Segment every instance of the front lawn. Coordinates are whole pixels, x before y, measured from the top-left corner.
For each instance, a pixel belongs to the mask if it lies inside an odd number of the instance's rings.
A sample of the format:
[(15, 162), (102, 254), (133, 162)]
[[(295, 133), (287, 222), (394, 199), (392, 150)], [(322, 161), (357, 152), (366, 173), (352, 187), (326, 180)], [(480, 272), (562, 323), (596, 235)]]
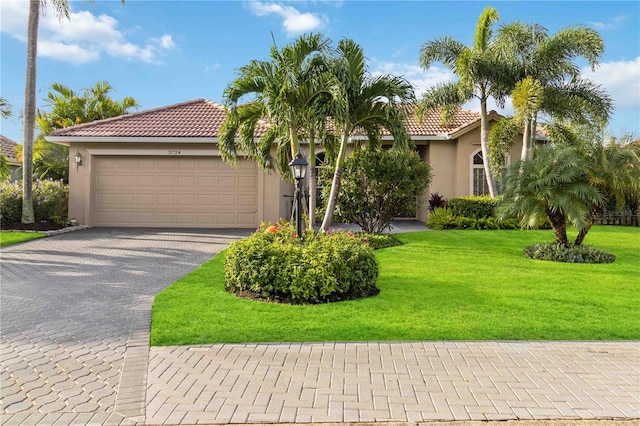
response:
[(377, 284), (381, 291), (377, 297), (320, 305), (291, 306), (259, 302), (240, 298), (225, 292), (223, 280), (223, 254), (219, 255), (160, 293), (154, 301), (151, 340), (151, 345), (168, 345), (245, 342), (448, 340), (601, 340), (640, 339), (640, 228), (598, 226), (586, 238), (585, 243), (616, 255), (616, 262), (609, 264), (572, 264), (530, 260), (523, 257), (523, 249), (534, 243), (554, 240), (552, 231), (437, 231), (402, 234), (398, 236), (405, 245), (376, 251), (380, 274)]
[(4, 231), (0, 231), (0, 247), (31, 240), (39, 238), (46, 236), (44, 233), (36, 232), (22, 232)]

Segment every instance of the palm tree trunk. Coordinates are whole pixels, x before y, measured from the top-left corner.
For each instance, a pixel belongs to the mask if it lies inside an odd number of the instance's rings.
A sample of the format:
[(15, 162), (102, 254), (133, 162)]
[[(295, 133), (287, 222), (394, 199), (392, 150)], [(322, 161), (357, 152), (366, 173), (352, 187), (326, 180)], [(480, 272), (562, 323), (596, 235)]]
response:
[(535, 148), (535, 144), (537, 132), (537, 114), (536, 112), (533, 116), (531, 125), (530, 130), (530, 140), (528, 149), (529, 149), (528, 155), (527, 159), (533, 159), (533, 153)]
[(568, 244), (566, 229), (566, 219), (563, 213), (559, 210), (554, 211), (548, 208), (546, 210), (546, 214), (551, 223), (556, 239), (556, 243), (565, 246)]
[(40, 12), (40, 0), (30, 0), (28, 22), (27, 39), (27, 58), (25, 92), (24, 122), (23, 159), (23, 198), (21, 223), (34, 223), (33, 197), (33, 157), (34, 133), (36, 106), (36, 79), (37, 57), (37, 47), (38, 31)]
[(330, 193), (329, 199), (328, 199), (324, 218), (320, 228), (321, 232), (327, 232), (332, 222), (333, 215), (337, 201), (340, 186), (341, 172), (346, 156), (346, 152), (348, 140), (348, 133), (346, 132), (342, 135), (342, 139), (338, 156)]
[(490, 168), (489, 153), (488, 149), (489, 131), (486, 99), (484, 96), (481, 100), (481, 149), (483, 157), (483, 165), (490, 196), (494, 199), (497, 195), (497, 185)]
[(529, 159), (529, 147), (530, 139), (531, 123), (529, 119), (525, 119), (525, 126), (523, 132), (522, 144), (521, 153), (521, 161), (525, 161)]
[(312, 230), (315, 228), (316, 216), (315, 212), (316, 204), (316, 197), (317, 193), (316, 188), (316, 169), (315, 146), (315, 133), (312, 125), (310, 126), (309, 143), (309, 177), (308, 181), (309, 201), (309, 209), (308, 213), (309, 219), (309, 229)]
[(597, 208), (592, 208), (590, 211), (590, 216), (588, 221), (585, 227), (579, 230), (578, 234), (576, 237), (574, 245), (578, 246), (582, 245), (583, 241), (593, 224), (597, 216), (598, 212)]

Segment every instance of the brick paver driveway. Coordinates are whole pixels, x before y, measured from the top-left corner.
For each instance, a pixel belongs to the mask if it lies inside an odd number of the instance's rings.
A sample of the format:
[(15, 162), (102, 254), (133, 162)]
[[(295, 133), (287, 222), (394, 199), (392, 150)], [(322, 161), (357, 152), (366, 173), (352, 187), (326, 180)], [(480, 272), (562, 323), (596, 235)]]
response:
[(249, 231), (122, 229), (101, 228), (79, 231), (2, 248), (0, 323), (1, 336), (0, 359), (1, 367), (0, 412), (2, 424), (109, 424), (130, 423), (144, 418), (144, 397), (148, 357), (148, 337), (151, 303), (155, 294), (205, 261), (239, 236), (248, 235)]

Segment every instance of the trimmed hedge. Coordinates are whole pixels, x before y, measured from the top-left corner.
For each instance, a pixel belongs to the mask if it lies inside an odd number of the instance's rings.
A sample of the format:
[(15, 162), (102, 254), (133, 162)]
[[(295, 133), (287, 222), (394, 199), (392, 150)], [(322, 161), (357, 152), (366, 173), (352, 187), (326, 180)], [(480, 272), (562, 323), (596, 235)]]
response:
[(296, 238), (295, 231), (289, 223), (281, 222), (276, 225), (264, 224), (248, 238), (232, 243), (227, 251), (224, 268), (225, 284), (226, 290), (239, 296), (268, 301), (296, 304), (312, 304), (354, 299), (378, 294), (379, 290), (375, 285), (378, 274), (378, 270), (371, 247), (351, 232), (319, 233), (307, 233), (301, 238)]
[(553, 242), (549, 243), (535, 244), (524, 249), (525, 256), (532, 259), (572, 263), (589, 263), (593, 264), (606, 263), (611, 263), (615, 261), (615, 255), (610, 254), (588, 246), (580, 245), (576, 246), (572, 242), (565, 246)]
[(476, 219), (485, 218), (489, 218), (494, 216), (494, 209), (499, 205), (499, 200), (488, 196), (470, 196), (466, 197), (448, 199), (447, 205), (451, 210), (454, 216), (459, 216)]
[[(48, 221), (46, 222), (66, 223), (67, 219), (68, 205), (68, 186), (59, 180), (36, 180), (33, 184), (33, 196), (34, 218), (35, 222)], [(21, 182), (2, 182), (0, 185), (0, 212), (2, 224), (6, 224), (17, 223), (21, 221), (22, 211), (22, 186)]]

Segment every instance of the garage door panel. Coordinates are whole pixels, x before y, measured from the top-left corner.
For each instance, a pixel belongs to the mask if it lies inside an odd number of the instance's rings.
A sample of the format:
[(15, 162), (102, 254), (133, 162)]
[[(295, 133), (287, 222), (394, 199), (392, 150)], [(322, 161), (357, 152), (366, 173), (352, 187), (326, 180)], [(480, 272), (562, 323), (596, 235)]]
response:
[(238, 168), (230, 167), (219, 158), (203, 157), (180, 157), (176, 158), (154, 157), (118, 157), (103, 156), (95, 158), (95, 189), (94, 208), (97, 226), (168, 226), (191, 227), (252, 227), (257, 225), (258, 183), (258, 170), (254, 162), (240, 160)]

